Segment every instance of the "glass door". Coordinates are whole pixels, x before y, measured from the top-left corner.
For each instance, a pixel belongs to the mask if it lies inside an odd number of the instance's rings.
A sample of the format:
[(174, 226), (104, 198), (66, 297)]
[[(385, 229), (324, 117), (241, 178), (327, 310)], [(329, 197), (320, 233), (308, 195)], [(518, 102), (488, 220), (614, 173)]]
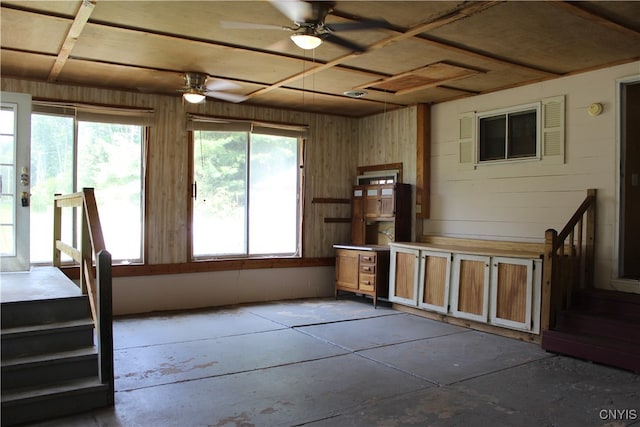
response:
[(30, 268), (29, 227), (30, 209), (30, 133), (31, 95), (25, 94), (2, 92), (1, 96), (0, 119), (0, 271), (25, 271)]

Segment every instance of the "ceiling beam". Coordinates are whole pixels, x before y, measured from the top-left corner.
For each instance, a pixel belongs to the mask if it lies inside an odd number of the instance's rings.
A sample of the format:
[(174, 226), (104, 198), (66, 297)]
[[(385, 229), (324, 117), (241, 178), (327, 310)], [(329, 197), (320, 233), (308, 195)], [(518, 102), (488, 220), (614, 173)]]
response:
[(588, 21), (623, 34), (627, 36), (640, 37), (640, 32), (632, 28), (623, 25), (586, 8), (579, 4), (573, 2), (561, 1), (553, 1), (548, 3), (569, 12)]
[[(421, 34), (438, 28), (480, 12), (501, 3), (500, 1), (478, 2), (468, 3), (453, 11), (432, 21), (419, 24), (403, 32), (396, 31), (395, 35), (379, 41), (367, 47), (368, 51), (383, 48), (399, 41), (411, 38), (451, 51), (479, 59), (543, 74), (548, 77), (560, 75), (558, 73), (533, 67), (475, 52), (471, 50), (453, 46), (442, 42), (432, 40), (422, 37), (416, 37)], [(271, 91), (297, 80), (339, 65), (361, 54), (352, 52), (320, 65), (290, 76), (264, 88), (255, 91), (246, 96), (251, 98)], [(339, 13), (332, 13), (337, 16), (342, 17)]]
[(61, 72), (69, 57), (71, 52), (87, 23), (94, 9), (97, 0), (83, 0), (78, 10), (64, 41), (48, 77), (48, 82), (55, 82)]

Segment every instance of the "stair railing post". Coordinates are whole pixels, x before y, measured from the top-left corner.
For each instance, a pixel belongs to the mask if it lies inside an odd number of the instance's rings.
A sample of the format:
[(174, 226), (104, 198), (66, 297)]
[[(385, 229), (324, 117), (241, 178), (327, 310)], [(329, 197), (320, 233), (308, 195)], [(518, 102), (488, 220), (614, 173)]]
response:
[(54, 193), (54, 202), (53, 235), (53, 254), (52, 263), (54, 267), (61, 267), (61, 255), (60, 251), (57, 246), (57, 242), (61, 239), (62, 210), (58, 203), (57, 197), (61, 195), (60, 193)]
[[(92, 274), (91, 270), (93, 262), (89, 222), (87, 216), (86, 202), (83, 195), (83, 201), (79, 207), (81, 211), (82, 224), (81, 233), (81, 244), (80, 249), (81, 253), (80, 272), (80, 287), (83, 294), (88, 294), (87, 279), (85, 275)], [(90, 298), (93, 298), (93, 295), (89, 295)]]
[(597, 189), (588, 189), (587, 192), (588, 197), (594, 197), (586, 213), (586, 233), (584, 268), (585, 269), (584, 284), (588, 290), (594, 287), (595, 242), (596, 216), (596, 203)]
[(114, 405), (114, 374), (113, 351), (113, 337), (112, 288), (111, 255), (107, 250), (102, 250), (96, 254), (96, 267), (98, 303), (99, 310), (98, 338), (99, 366), (99, 374), (101, 383), (110, 385), (109, 404)]
[(543, 259), (543, 279), (541, 294), (541, 331), (549, 330), (555, 323), (555, 313), (556, 309), (553, 294), (558, 292), (554, 288), (556, 285), (553, 280), (554, 276), (554, 264), (556, 248), (555, 243), (557, 236), (557, 231), (549, 228), (545, 233), (545, 239)]

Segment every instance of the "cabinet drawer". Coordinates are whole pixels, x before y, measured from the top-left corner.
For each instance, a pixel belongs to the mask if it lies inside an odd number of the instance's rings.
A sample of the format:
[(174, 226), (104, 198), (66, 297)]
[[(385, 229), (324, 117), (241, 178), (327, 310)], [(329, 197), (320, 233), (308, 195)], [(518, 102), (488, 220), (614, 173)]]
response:
[(376, 265), (374, 264), (360, 263), (360, 271), (361, 273), (370, 274), (375, 274), (376, 272)]
[(360, 262), (363, 263), (376, 263), (376, 255), (374, 254), (365, 254), (367, 255), (362, 254), (361, 256), (360, 254)]
[(359, 283), (359, 288), (360, 290), (369, 291), (374, 291), (375, 289), (375, 275), (371, 274), (360, 274)]

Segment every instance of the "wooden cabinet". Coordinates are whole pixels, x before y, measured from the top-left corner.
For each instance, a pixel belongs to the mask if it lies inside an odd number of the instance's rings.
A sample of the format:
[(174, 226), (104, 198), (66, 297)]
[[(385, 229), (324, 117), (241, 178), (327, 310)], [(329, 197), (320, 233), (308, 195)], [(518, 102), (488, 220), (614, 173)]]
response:
[(352, 215), (351, 238), (351, 243), (359, 245), (365, 244), (366, 238), (366, 227), (364, 214), (365, 192), (364, 186), (354, 186), (352, 194)]
[(399, 247), (391, 249), (390, 265), (389, 300), (411, 305), (415, 303), (417, 296), (417, 288), (415, 284), (418, 278), (419, 272), (419, 255), (420, 251), (417, 249)]
[(490, 253), (465, 253), (463, 248), (440, 247), (417, 243), (392, 243), (391, 247), (390, 260), (390, 301), (456, 317), (539, 334), (539, 315), (541, 284), (542, 260), (532, 254), (528, 257), (523, 255), (506, 256)]
[(411, 185), (397, 183), (395, 184), (375, 184), (354, 186), (352, 196), (352, 218), (351, 243), (355, 245), (382, 245), (397, 241), (411, 241)]
[(334, 245), (336, 248), (336, 297), (339, 290), (369, 295), (373, 298), (374, 307), (377, 306), (377, 299), (380, 297), (388, 298), (389, 270), (389, 249), (380, 247), (375, 249), (348, 245)]
[(490, 257), (486, 256), (463, 254), (455, 254), (453, 264), (454, 265), (453, 272), (451, 306), (451, 312), (457, 317), (484, 322), (488, 320), (489, 294), (489, 287)]
[(420, 266), (418, 288), (419, 286), (419, 293), (418, 306), (427, 309), (442, 313), (447, 313), (449, 304), (449, 294), (452, 254), (447, 252), (420, 251)]
[(491, 302), (490, 321), (495, 324), (518, 329), (530, 329), (532, 322), (532, 312), (534, 280), (535, 273), (541, 270), (541, 264), (530, 259), (516, 259), (504, 257), (493, 257), (491, 261)]

